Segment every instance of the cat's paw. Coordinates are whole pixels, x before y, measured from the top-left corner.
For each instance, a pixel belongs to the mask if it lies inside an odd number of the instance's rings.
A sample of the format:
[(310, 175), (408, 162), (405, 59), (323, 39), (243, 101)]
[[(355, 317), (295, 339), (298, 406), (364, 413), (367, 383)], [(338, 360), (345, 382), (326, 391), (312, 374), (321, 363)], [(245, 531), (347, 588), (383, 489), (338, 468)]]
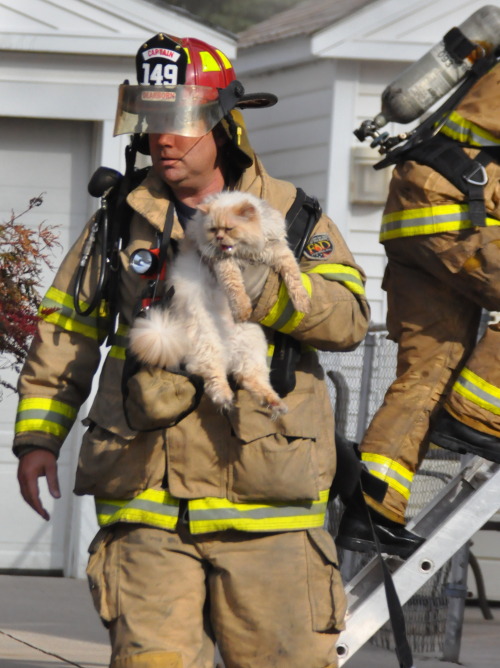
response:
[(249, 320), (252, 313), (252, 306), (250, 302), (244, 306), (240, 305), (232, 310), (233, 317), (235, 322), (245, 322)]
[(288, 408), (284, 401), (280, 398), (278, 394), (273, 391), (270, 391), (263, 397), (262, 402), (271, 412), (271, 419), (275, 420), (282, 415), (286, 414), (288, 412)]
[(295, 293), (292, 297), (292, 302), (294, 306), (295, 310), (305, 314), (309, 313), (311, 306), (311, 302), (309, 294), (307, 292), (303, 293)]
[(227, 295), (232, 315), (235, 322), (245, 322), (249, 320), (253, 309), (251, 301), (249, 297), (246, 293), (241, 293), (237, 294)]
[(280, 400), (269, 403), (268, 406), (271, 412), (271, 418), (273, 421), (277, 419), (288, 412), (288, 408), (286, 404)]
[(229, 385), (215, 385), (205, 386), (205, 390), (212, 401), (217, 407), (224, 411), (229, 411), (233, 406), (234, 395)]

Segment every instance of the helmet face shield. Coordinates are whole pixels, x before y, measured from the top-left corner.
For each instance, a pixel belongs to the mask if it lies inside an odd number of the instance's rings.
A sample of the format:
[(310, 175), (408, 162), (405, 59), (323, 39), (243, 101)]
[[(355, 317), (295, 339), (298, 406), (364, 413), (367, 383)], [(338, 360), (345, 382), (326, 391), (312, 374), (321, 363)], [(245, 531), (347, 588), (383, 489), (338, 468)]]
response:
[(194, 85), (136, 85), (122, 84), (119, 89), (118, 102), (113, 135), (128, 134), (174, 134), (189, 137), (200, 137), (211, 131), (225, 115), (219, 99), (219, 92), (217, 88)]

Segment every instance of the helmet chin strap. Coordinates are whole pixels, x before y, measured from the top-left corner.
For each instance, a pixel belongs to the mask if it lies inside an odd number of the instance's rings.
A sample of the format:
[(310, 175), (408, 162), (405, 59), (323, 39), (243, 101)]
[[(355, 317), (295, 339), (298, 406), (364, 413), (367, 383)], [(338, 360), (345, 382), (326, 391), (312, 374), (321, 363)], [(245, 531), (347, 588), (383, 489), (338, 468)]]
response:
[(183, 155), (177, 158), (170, 159), (174, 162), (182, 160), (198, 145), (203, 138), (207, 136), (208, 133), (204, 134), (206, 135), (202, 135), (196, 139), (196, 140), (188, 149)]
[[(224, 185), (227, 186), (226, 170), (230, 169), (230, 165), (221, 163), (225, 162), (221, 160), (221, 156), (220, 150), (218, 150), (218, 154), (217, 161), (216, 165), (220, 171), (224, 181)], [(196, 140), (183, 155), (177, 158), (173, 159), (173, 162), (181, 161), (187, 156), (188, 156), (193, 149), (198, 146), (198, 144), (210, 133), (206, 133), (206, 134), (199, 137)], [(169, 188), (173, 191), (175, 190), (170, 184)]]

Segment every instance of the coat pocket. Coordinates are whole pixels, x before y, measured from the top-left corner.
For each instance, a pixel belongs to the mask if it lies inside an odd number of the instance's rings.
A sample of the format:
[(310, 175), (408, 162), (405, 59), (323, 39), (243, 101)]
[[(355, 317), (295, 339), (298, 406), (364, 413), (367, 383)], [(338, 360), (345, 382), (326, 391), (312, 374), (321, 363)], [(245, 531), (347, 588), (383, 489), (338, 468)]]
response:
[(290, 437), (279, 434), (271, 434), (264, 438), (242, 444), (229, 468), (229, 487), (228, 498), (234, 502), (274, 501), (289, 502), (317, 500), (319, 496), (319, 482), (315, 458), (314, 441), (309, 439)]
[(144, 433), (132, 440), (125, 439), (95, 423), (87, 418), (83, 423), (89, 426), (83, 438), (79, 458), (74, 491), (76, 495), (90, 494), (97, 497), (127, 499), (132, 498), (148, 487), (152, 487), (162, 480), (165, 470), (165, 453), (164, 436), (162, 431)]
[(125, 387), (124, 396), (124, 408), (129, 428), (141, 431), (149, 431), (171, 427), (176, 424), (194, 410), (199, 403), (203, 390), (203, 383), (200, 378), (180, 373), (173, 373), (161, 368), (144, 366), (130, 376)]
[(313, 630), (317, 632), (339, 632), (345, 628), (345, 617), (347, 606), (347, 600), (339, 568), (336, 550), (333, 539), (329, 533), (323, 529), (308, 529), (307, 534), (308, 541), (306, 548), (308, 588)]
[(228, 479), (228, 499), (236, 503), (263, 501), (293, 502), (318, 500), (319, 496), (319, 481), (317, 455), (316, 434), (313, 422), (308, 422), (304, 416), (308, 414), (302, 410), (309, 399), (308, 393), (296, 393), (287, 398), (289, 406), (289, 412), (275, 421), (271, 420), (260, 407), (254, 406), (253, 411), (251, 403), (242, 406), (238, 412), (230, 417), (232, 428), (239, 441), (234, 447), (230, 457)]
[(307, 419), (311, 414), (312, 390), (308, 385), (287, 396), (288, 413), (275, 421), (271, 420), (268, 414), (252, 400), (238, 401), (238, 410), (230, 415), (231, 426), (240, 443), (235, 447), (230, 456), (228, 482), (228, 498), (235, 503), (266, 501), (291, 502), (317, 500), (320, 496), (317, 453), (317, 426), (313, 419)]

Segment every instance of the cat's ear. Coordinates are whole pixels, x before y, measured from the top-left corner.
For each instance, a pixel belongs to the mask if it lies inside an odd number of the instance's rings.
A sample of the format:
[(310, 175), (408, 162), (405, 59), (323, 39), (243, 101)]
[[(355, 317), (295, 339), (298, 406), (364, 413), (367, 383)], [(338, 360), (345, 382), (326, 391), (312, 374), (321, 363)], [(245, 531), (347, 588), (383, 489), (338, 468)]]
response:
[(257, 211), (255, 206), (250, 202), (242, 202), (236, 210), (235, 213), (240, 217), (248, 220), (252, 220), (257, 215)]

